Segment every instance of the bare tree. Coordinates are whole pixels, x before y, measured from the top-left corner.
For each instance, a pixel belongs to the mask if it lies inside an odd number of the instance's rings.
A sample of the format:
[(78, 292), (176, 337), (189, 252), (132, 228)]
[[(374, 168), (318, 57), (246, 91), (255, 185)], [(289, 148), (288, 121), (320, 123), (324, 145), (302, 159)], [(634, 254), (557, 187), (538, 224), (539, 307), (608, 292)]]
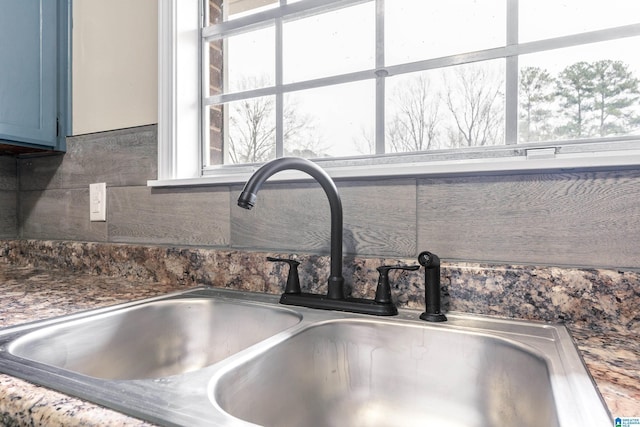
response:
[(275, 125), (274, 102), (273, 98), (253, 98), (240, 101), (229, 106), (229, 136), (228, 153), (232, 163), (250, 163), (263, 162), (275, 157)]
[(400, 152), (423, 151), (436, 147), (439, 134), (440, 108), (440, 99), (439, 94), (431, 89), (431, 82), (426, 76), (421, 75), (411, 80), (407, 85), (400, 86), (393, 95), (395, 102), (395, 113), (387, 124), (387, 141), (392, 152)]
[(308, 115), (300, 114), (297, 100), (293, 95), (289, 94), (285, 99), (285, 104), (283, 114), (283, 127), (284, 155), (298, 156), (308, 158), (312, 158), (325, 157), (324, 153), (327, 149), (322, 137), (316, 128), (313, 118)]
[(358, 137), (353, 137), (352, 142), (356, 152), (362, 155), (367, 155), (376, 154), (376, 145), (374, 133), (373, 129), (368, 129), (364, 127), (361, 127), (361, 135)]
[[(231, 103), (227, 106), (229, 127), (228, 132), (228, 150), (229, 160), (233, 163), (259, 163), (275, 158), (276, 140), (276, 128), (275, 97), (257, 97)], [(310, 117), (300, 115), (293, 100), (289, 100), (283, 111), (283, 143), (288, 150), (288, 154), (304, 153), (310, 157), (320, 156), (321, 145), (320, 139), (315, 133)], [(248, 79), (239, 85), (240, 90), (252, 87), (260, 87), (260, 82), (256, 83), (256, 79)]]
[(445, 76), (446, 86), (445, 103), (451, 115), (453, 123), (449, 130), (449, 135), (454, 146), (464, 147), (494, 145), (504, 143), (504, 96), (503, 92), (504, 80), (487, 67), (472, 65), (468, 65), (455, 68), (453, 73), (455, 78), (453, 82)]

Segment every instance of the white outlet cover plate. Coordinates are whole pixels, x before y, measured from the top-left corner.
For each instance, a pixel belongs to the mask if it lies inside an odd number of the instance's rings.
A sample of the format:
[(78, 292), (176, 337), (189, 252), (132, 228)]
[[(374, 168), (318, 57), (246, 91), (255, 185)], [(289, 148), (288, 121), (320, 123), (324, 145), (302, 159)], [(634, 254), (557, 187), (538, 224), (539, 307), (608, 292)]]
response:
[(90, 221), (106, 221), (106, 183), (95, 183), (90, 185)]

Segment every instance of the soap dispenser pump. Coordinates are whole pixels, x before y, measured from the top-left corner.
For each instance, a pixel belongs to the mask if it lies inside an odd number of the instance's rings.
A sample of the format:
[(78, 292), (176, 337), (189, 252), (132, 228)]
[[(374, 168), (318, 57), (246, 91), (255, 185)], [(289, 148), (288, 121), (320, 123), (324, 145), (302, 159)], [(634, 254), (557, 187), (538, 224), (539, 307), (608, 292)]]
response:
[(422, 251), (418, 257), (418, 262), (425, 267), (425, 300), (426, 308), (425, 312), (420, 315), (420, 319), (431, 322), (442, 322), (447, 320), (446, 316), (441, 312), (440, 289), (440, 261), (439, 257), (432, 253), (427, 251)]

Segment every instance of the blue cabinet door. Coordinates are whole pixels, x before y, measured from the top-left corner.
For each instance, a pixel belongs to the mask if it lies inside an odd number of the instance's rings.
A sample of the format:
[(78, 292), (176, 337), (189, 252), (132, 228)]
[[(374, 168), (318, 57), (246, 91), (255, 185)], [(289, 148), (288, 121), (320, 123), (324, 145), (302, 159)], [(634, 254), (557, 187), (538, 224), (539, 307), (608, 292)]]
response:
[(16, 142), (20, 145), (48, 148), (59, 148), (59, 99), (63, 92), (60, 86), (59, 70), (61, 65), (59, 59), (59, 30), (59, 24), (62, 20), (60, 2), (52, 0), (0, 0), (0, 140)]

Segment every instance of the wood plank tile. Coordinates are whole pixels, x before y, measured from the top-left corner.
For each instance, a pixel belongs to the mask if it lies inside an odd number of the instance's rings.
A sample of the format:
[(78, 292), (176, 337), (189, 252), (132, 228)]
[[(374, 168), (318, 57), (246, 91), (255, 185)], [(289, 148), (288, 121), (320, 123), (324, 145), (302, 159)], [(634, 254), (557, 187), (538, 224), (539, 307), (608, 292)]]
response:
[(106, 182), (108, 186), (145, 185), (147, 180), (157, 178), (157, 127), (153, 125), (67, 138), (67, 153), (57, 155), (19, 159), (20, 190), (38, 190), (68, 188), (88, 188), (90, 183)]
[(89, 188), (84, 189), (58, 189), (42, 191), (27, 191), (21, 192), (20, 205), (20, 221), (21, 237), (27, 239), (101, 241), (106, 241), (106, 222), (89, 222)]
[(18, 233), (17, 226), (17, 195), (16, 191), (8, 191), (0, 190), (0, 238), (16, 238)]
[(228, 245), (230, 240), (229, 207), (228, 187), (214, 189), (205, 188), (152, 189), (148, 187), (117, 187), (108, 189), (108, 198), (107, 215), (109, 239), (114, 242), (163, 244), (216, 246), (224, 247)]
[(640, 171), (632, 171), (541, 174), (486, 177), (475, 177), (419, 180), (418, 195), (418, 244), (420, 250), (428, 249), (447, 259), (588, 266), (640, 267)]
[[(328, 253), (330, 249), (330, 210), (326, 195), (316, 183), (306, 184), (268, 184), (259, 192), (257, 205), (250, 212), (234, 206), (241, 189), (237, 186), (232, 193), (231, 226), (232, 246), (240, 248), (283, 251)], [(414, 256), (416, 249), (415, 212), (415, 180), (410, 180), (379, 181), (374, 184), (343, 182), (337, 183), (343, 206), (344, 222), (343, 250), (345, 254), (392, 256)]]
[(17, 175), (16, 158), (11, 156), (0, 156), (0, 190), (16, 190), (17, 186)]

